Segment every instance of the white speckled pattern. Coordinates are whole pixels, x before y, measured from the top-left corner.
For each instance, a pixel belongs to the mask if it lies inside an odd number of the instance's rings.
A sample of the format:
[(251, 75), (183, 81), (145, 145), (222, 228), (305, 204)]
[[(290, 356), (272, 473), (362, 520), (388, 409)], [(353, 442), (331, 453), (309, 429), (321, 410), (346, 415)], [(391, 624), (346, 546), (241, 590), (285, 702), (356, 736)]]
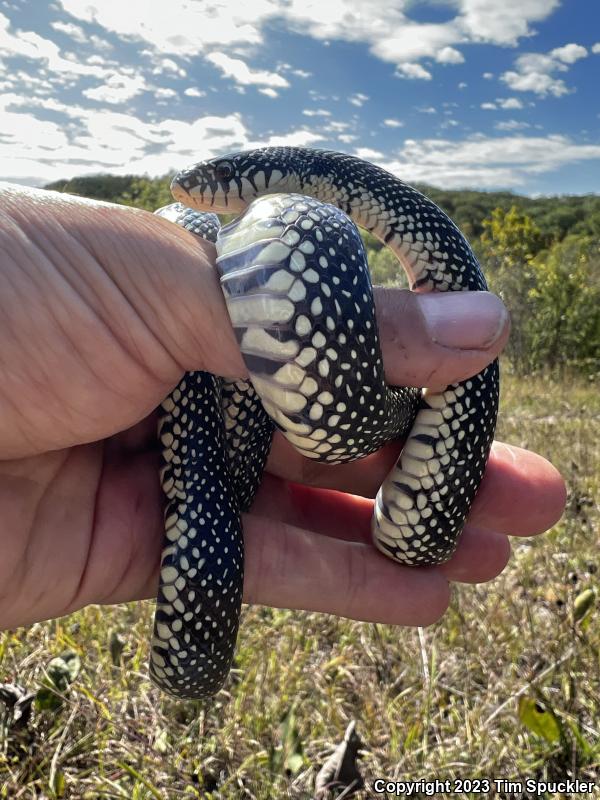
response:
[[(218, 265), (230, 316), (252, 381), (228, 383), (204, 373), (192, 373), (165, 401), (160, 433), (165, 463), (162, 481), (169, 502), (151, 671), (154, 681), (172, 694), (205, 698), (217, 691), (227, 674), (235, 646), (243, 577), (243, 542), (239, 512), (251, 504), (269, 451), (273, 422), (304, 456), (334, 464), (362, 457), (390, 439), (408, 434), (401, 456), (377, 496), (372, 526), (375, 544), (383, 553), (405, 564), (422, 565), (444, 562), (453, 552), (483, 474), (495, 428), (499, 391), (497, 362), (473, 377), (436, 394), (385, 385), (370, 279), (359, 233), (346, 214), (379, 238), (396, 253), (415, 291), (484, 290), (486, 283), (470, 247), (456, 226), (427, 198), (378, 167), (344, 154), (298, 148), (264, 148), (204, 162), (181, 172), (172, 183), (173, 196), (185, 206), (227, 212), (248, 210), (218, 233)], [(189, 209), (177, 205), (177, 211), (160, 212), (191, 229), (202, 226)], [(198, 541), (198, 524), (210, 532)], [(189, 414), (192, 401), (199, 413)]]

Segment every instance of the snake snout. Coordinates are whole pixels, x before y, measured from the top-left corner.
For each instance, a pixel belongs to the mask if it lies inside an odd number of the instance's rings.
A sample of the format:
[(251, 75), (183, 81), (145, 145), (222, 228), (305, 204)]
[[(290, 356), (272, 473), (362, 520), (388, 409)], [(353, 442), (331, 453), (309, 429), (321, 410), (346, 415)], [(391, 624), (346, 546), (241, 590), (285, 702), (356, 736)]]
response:
[(183, 203), (188, 206), (192, 204), (192, 198), (202, 194), (202, 188), (198, 179), (194, 174), (193, 168), (177, 173), (171, 182), (170, 187), (171, 194), (176, 201)]
[(230, 191), (229, 183), (224, 187), (220, 181), (214, 180), (212, 176), (206, 176), (199, 172), (197, 168), (192, 168), (179, 172), (173, 179), (170, 186), (171, 194), (175, 200), (197, 211), (211, 211), (225, 214), (238, 213), (245, 208), (246, 202), (239, 198), (237, 191)]

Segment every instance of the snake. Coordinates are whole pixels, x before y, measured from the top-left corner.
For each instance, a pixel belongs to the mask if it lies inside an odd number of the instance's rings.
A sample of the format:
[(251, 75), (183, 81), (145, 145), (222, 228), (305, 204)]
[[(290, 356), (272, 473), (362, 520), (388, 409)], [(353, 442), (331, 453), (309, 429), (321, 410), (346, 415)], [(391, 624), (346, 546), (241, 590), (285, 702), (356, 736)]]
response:
[[(216, 263), (226, 306), (248, 373), (247, 380), (200, 371), (187, 373), (160, 406), (158, 433), (162, 455), (161, 483), (165, 498), (165, 537), (150, 657), (150, 675), (155, 684), (174, 697), (208, 700), (223, 687), (233, 663), (242, 603), (244, 560), (242, 516), (251, 506), (260, 483), (276, 429), (305, 457), (333, 465), (368, 456), (393, 439), (405, 440), (399, 458), (376, 495), (371, 526), (374, 546), (399, 563), (416, 567), (443, 563), (453, 555), (484, 472), (494, 433), (499, 401), (499, 370), (497, 360), (472, 377), (438, 391), (386, 385), (370, 275), (359, 226), (371, 233), (395, 254), (413, 292), (487, 291), (485, 278), (469, 243), (451, 219), (427, 197), (378, 165), (345, 153), (301, 147), (262, 147), (200, 161), (176, 174), (170, 186), (175, 203), (156, 212), (196, 235), (216, 243)], [(232, 221), (220, 228), (218, 214), (234, 215)]]

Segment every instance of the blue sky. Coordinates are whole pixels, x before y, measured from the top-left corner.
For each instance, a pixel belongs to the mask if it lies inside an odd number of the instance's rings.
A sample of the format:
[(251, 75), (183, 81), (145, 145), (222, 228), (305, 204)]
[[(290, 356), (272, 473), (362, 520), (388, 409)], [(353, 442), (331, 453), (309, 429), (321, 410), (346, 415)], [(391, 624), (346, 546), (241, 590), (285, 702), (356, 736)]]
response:
[(47, 4), (31, 0), (0, 0), (0, 179), (36, 185), (57, 179), (98, 172), (165, 174), (203, 157), (263, 144), (294, 144), (343, 150), (375, 161), (409, 182), (424, 182), (447, 188), (508, 189), (530, 194), (597, 192), (600, 185), (600, 4), (597, 0), (357, 0), (58, 0)]

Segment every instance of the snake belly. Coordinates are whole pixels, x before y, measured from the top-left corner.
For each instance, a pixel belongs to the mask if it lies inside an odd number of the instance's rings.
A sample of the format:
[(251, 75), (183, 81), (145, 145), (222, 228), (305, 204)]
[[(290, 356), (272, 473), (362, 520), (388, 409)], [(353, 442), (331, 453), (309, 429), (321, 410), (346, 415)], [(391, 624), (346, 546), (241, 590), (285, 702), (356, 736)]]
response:
[(177, 696), (205, 698), (215, 693), (226, 678), (233, 657), (243, 582), (243, 540), (240, 513), (251, 505), (269, 449), (274, 424), (303, 455), (333, 464), (363, 457), (391, 439), (406, 435), (402, 453), (377, 495), (372, 522), (373, 541), (382, 552), (405, 565), (439, 564), (451, 557), (484, 471), (495, 429), (499, 389), (497, 361), (471, 378), (437, 393), (385, 385), (371, 286), (362, 242), (353, 222), (372, 232), (395, 253), (414, 291), (453, 291), (486, 290), (486, 282), (470, 246), (451, 220), (431, 201), (383, 169), (350, 155), (304, 148), (261, 148), (203, 162), (179, 173), (170, 187), (178, 203), (170, 218), (191, 230), (200, 223), (190, 209), (242, 214), (217, 234), (217, 263), (230, 317), (252, 381), (229, 382), (203, 372), (187, 375), (163, 405), (160, 429), (164, 463), (162, 483), (167, 499), (166, 538), (151, 658), (151, 676), (160, 687)]

